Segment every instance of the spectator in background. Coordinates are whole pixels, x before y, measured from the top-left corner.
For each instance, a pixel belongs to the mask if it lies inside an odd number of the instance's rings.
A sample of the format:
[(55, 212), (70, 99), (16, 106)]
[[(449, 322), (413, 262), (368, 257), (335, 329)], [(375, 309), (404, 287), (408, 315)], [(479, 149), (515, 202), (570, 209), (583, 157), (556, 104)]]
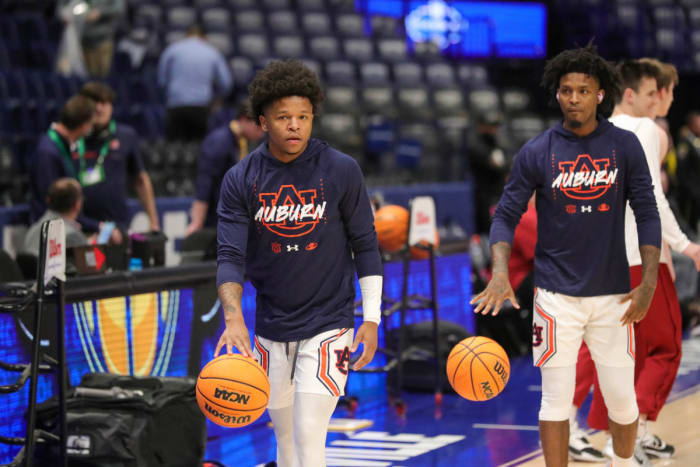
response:
[(191, 210), (191, 220), (186, 232), (186, 237), (204, 227), (216, 227), (217, 219), (216, 211), (221, 183), (226, 172), (239, 161), (245, 157), (252, 148), (252, 143), (261, 139), (264, 133), (250, 115), (249, 102), (245, 101), (239, 108), (236, 118), (227, 125), (216, 129), (209, 133), (203, 142), (198, 164), (198, 171), (196, 181), (196, 190)]
[(112, 88), (104, 83), (93, 81), (85, 84), (79, 94), (95, 102), (96, 112), (93, 131), (85, 138), (85, 150), (84, 157), (79, 154), (79, 164), (76, 168), (85, 193), (84, 212), (86, 216), (103, 221), (114, 221), (117, 227), (112, 234), (112, 243), (121, 243), (121, 236), (127, 232), (131, 218), (127, 204), (129, 184), (133, 187), (149, 220), (151, 231), (160, 231), (160, 226), (155, 204), (153, 188), (139, 151), (138, 135), (133, 128), (122, 123), (117, 123), (113, 118), (113, 105), (116, 95)]
[(686, 118), (686, 124), (680, 131), (677, 151), (678, 167), (677, 171), (678, 191), (678, 199), (681, 215), (696, 233), (700, 219), (700, 112), (690, 112)]
[[(85, 68), (89, 74), (95, 77), (105, 77), (109, 75), (114, 53), (114, 37), (120, 21), (126, 10), (125, 0), (89, 0), (85, 1), (67, 0), (61, 0), (58, 7), (59, 15), (66, 24), (67, 28), (75, 26), (75, 33), (80, 41)], [(71, 52), (75, 52), (74, 48)]]
[(95, 77), (105, 77), (109, 75), (114, 53), (114, 41), (115, 33), (120, 21), (126, 10), (125, 0), (88, 0), (89, 7), (81, 38), (86, 67), (89, 74)]
[(467, 155), (473, 178), (477, 233), (484, 233), (489, 231), (491, 220), (491, 213), (498, 201), (503, 190), (508, 172), (509, 166), (503, 146), (498, 138), (501, 122), (501, 115), (496, 112), (489, 112), (479, 116), (476, 128), (467, 136)]
[(88, 239), (83, 233), (77, 219), (82, 207), (83, 197), (80, 184), (73, 178), (65, 177), (55, 180), (49, 187), (46, 200), (48, 207), (44, 213), (29, 229), (25, 237), (22, 252), (31, 254), (35, 256), (39, 256), (41, 226), (45, 221), (63, 218), (65, 227), (66, 248), (84, 245), (88, 243)]
[(224, 96), (229, 93), (232, 87), (232, 75), (222, 54), (205, 40), (203, 32), (198, 25), (192, 25), (188, 30), (185, 38), (168, 46), (161, 55), (158, 66), (158, 85), (165, 90), (167, 111), (167, 138), (173, 140), (202, 140), (206, 134), (208, 117), (214, 99), (218, 96)]
[[(78, 95), (70, 98), (61, 109), (57, 122), (52, 123), (48, 132), (40, 137), (35, 152), (31, 157), (29, 167), (31, 197), (30, 206), (30, 217), (33, 222), (42, 215), (46, 209), (46, 200), (48, 188), (56, 179), (64, 177), (78, 178), (78, 174), (75, 168), (74, 159), (84, 157), (85, 147), (81, 139), (91, 131), (95, 112), (95, 104), (91, 99)], [(99, 227), (99, 222), (81, 217), (79, 221), (86, 231), (97, 231)]]

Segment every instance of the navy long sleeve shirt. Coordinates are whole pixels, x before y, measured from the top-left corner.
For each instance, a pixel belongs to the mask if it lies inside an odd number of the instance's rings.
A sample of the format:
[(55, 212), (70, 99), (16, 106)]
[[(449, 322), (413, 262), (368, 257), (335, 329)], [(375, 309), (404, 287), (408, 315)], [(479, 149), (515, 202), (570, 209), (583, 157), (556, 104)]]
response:
[(227, 124), (216, 129), (207, 135), (202, 144), (201, 151), (198, 161), (198, 170), (195, 185), (195, 199), (208, 203), (205, 227), (215, 227), (217, 223), (217, 215), (216, 210), (219, 198), (220, 187), (225, 173), (238, 162), (240, 151), (238, 140)]
[(630, 290), (629, 273), (624, 240), (625, 203), (628, 199), (637, 221), (639, 244), (660, 247), (661, 228), (649, 171), (641, 145), (633, 133), (616, 127), (604, 119), (599, 119), (597, 128), (586, 137), (579, 137), (558, 124), (526, 144), (517, 155), (507, 184), (497, 207), (491, 227), (490, 242), (512, 242), (514, 231), (534, 190), (538, 219), (538, 241), (535, 253), (535, 286), (573, 296), (593, 296), (624, 293)]
[(229, 282), (242, 284), (245, 272), (257, 290), (255, 333), (278, 342), (293, 341), (308, 338), (331, 329), (354, 326), (355, 269), (359, 277), (382, 274), (381, 262), (369, 199), (360, 168), (354, 159), (331, 148), (323, 141), (311, 139), (306, 150), (293, 162), (283, 163), (270, 155), (265, 142), (226, 173), (222, 185), (218, 209), (218, 258), (217, 285)]

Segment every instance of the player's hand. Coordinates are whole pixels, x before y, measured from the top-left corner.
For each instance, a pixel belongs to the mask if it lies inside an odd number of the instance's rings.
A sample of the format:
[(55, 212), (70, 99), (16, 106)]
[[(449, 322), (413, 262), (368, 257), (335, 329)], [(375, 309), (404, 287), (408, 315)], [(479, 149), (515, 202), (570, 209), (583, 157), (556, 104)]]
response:
[(378, 324), (370, 321), (365, 321), (359, 328), (357, 332), (350, 352), (353, 353), (358, 349), (360, 343), (363, 343), (363, 351), (360, 357), (353, 366), (353, 370), (358, 370), (365, 366), (373, 359), (377, 346), (378, 336), (377, 338), (378, 328)]
[(655, 286), (640, 284), (639, 286), (634, 288), (630, 292), (620, 299), (619, 303), (630, 301), (630, 305), (623, 316), (619, 321), (625, 326), (642, 320), (648, 311), (652, 299), (655, 291)]
[(214, 358), (217, 357), (222, 347), (225, 345), (228, 353), (233, 353), (233, 347), (236, 347), (241, 354), (247, 357), (252, 357), (252, 352), (250, 344), (250, 336), (242, 316), (240, 317), (233, 317), (226, 322), (226, 327), (217, 344), (214, 354)]
[(193, 221), (187, 226), (185, 234), (185, 238), (198, 231), (202, 229), (202, 225)]
[(110, 236), (109, 243), (113, 245), (118, 245), (122, 244), (123, 240), (123, 236), (119, 229), (118, 228), (114, 228), (111, 233)]
[(521, 309), (518, 303), (506, 273), (494, 273), (486, 288), (472, 299), (469, 303), (473, 305), (478, 302), (478, 304), (474, 309), (475, 314), (481, 313), (487, 315), (491, 309), (494, 316), (498, 315), (503, 304), (506, 299), (510, 300), (512, 304), (516, 309)]
[(695, 264), (696, 270), (700, 272), (700, 245), (696, 243), (692, 242), (681, 252), (685, 255), (691, 258)]

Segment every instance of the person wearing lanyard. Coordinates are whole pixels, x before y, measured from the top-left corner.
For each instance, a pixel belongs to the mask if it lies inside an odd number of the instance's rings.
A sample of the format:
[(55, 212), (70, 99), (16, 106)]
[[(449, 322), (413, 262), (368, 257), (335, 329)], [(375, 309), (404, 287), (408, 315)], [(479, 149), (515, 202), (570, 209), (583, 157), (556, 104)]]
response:
[(240, 105), (235, 119), (230, 121), (228, 125), (216, 129), (209, 133), (203, 142), (198, 163), (198, 170), (195, 185), (195, 194), (190, 213), (191, 221), (186, 230), (186, 236), (198, 231), (205, 227), (215, 228), (217, 220), (216, 210), (218, 202), (221, 183), (226, 171), (247, 155), (253, 143), (261, 139), (264, 133), (250, 116), (249, 104), (247, 100)]
[(129, 183), (133, 187), (149, 220), (151, 231), (159, 231), (160, 227), (151, 180), (145, 169), (138, 147), (138, 136), (135, 130), (127, 125), (115, 122), (112, 117), (113, 105), (116, 95), (112, 88), (101, 82), (92, 81), (85, 84), (79, 94), (95, 102), (96, 110), (94, 129), (85, 139), (85, 147), (84, 156), (79, 154), (79, 179), (85, 193), (84, 214), (104, 221), (114, 221), (117, 227), (112, 236), (112, 242), (121, 243), (121, 236), (127, 232), (131, 219), (127, 204)]
[[(53, 123), (47, 133), (41, 136), (30, 162), (30, 189), (32, 197), (30, 204), (30, 216), (31, 222), (35, 222), (47, 210), (46, 201), (49, 187), (55, 180), (64, 177), (70, 177), (78, 179), (79, 175), (73, 162), (73, 155), (84, 153), (85, 148), (81, 139), (91, 131), (95, 110), (95, 105), (93, 101), (83, 96), (72, 96), (63, 106), (60, 111), (58, 121)], [(95, 232), (99, 230), (99, 221), (83, 215), (77, 218), (84, 231)]]

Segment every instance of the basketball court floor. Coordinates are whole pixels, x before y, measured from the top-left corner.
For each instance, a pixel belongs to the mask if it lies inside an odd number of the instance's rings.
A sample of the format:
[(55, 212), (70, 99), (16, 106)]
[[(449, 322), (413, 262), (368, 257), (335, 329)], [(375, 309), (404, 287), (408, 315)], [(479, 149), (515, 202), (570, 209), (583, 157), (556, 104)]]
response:
[[(530, 356), (512, 360), (510, 381), (501, 395), (487, 402), (471, 402), (453, 394), (445, 394), (441, 407), (436, 406), (433, 394), (404, 392), (405, 413), (400, 414), (388, 400), (384, 375), (351, 373), (348, 392), (358, 398), (358, 407), (353, 415), (343, 408), (337, 408), (334, 418), (354, 418), (353, 424), (368, 419), (372, 425), (353, 432), (330, 432), (327, 441), (327, 466), (389, 467), (428, 466), (434, 467), (491, 466), (544, 466), (537, 430), (540, 382), (539, 370), (532, 366)], [(700, 466), (700, 337), (684, 339), (681, 368), (668, 403), (651, 430), (676, 447), (676, 454), (673, 459), (654, 461), (654, 465), (686, 467)], [(276, 458), (274, 436), (267, 415), (247, 427), (236, 429), (225, 429), (209, 423), (206, 459), (216, 460), (229, 467), (262, 466)], [(604, 433), (591, 433), (591, 442), (602, 449), (606, 439)], [(589, 401), (580, 413), (579, 423), (584, 426)], [(605, 464), (571, 463), (577, 466), (594, 466)]]

